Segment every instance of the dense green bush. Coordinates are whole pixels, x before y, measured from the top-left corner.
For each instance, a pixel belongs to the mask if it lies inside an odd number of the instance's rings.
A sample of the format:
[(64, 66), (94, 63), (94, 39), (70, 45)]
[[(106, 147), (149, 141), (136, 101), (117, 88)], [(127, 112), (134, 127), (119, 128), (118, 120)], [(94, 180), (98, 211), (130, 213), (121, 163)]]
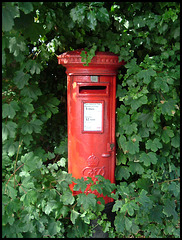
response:
[[(180, 176), (179, 164), (180, 144), (180, 105), (179, 101), (180, 71), (180, 30), (180, 4), (175, 2), (41, 2), (3, 2), (2, 7), (2, 156), (2, 231), (2, 236), (8, 238), (75, 237), (91, 237), (95, 227), (89, 222), (97, 218), (97, 224), (102, 226), (104, 232), (108, 232), (110, 237), (142, 237), (151, 238), (156, 237), (179, 238)], [(126, 65), (119, 70), (117, 85), (117, 123), (116, 127), (117, 149), (116, 184), (112, 184), (100, 176), (97, 185), (92, 185), (91, 189), (96, 189), (105, 195), (111, 196), (116, 200), (111, 211), (116, 214), (112, 225), (108, 220), (106, 214), (101, 212), (104, 208), (103, 200), (99, 205), (94, 194), (83, 194), (73, 197), (69, 188), (72, 178), (67, 172), (67, 137), (66, 104), (66, 78), (65, 69), (57, 63), (57, 55), (67, 51), (87, 47), (89, 62), (96, 50), (103, 51), (110, 51), (119, 55), (119, 60), (125, 59)], [(76, 188), (85, 191), (87, 183), (92, 184), (91, 178), (85, 183), (82, 179), (77, 181)]]

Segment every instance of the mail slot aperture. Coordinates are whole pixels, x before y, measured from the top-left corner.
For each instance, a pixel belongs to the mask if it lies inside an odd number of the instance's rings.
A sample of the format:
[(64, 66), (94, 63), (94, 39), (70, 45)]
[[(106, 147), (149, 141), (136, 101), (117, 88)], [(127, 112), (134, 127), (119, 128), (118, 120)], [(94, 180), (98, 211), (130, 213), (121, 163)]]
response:
[(106, 94), (107, 92), (107, 86), (100, 86), (96, 85), (98, 86), (80, 86), (79, 89), (79, 93), (82, 94)]

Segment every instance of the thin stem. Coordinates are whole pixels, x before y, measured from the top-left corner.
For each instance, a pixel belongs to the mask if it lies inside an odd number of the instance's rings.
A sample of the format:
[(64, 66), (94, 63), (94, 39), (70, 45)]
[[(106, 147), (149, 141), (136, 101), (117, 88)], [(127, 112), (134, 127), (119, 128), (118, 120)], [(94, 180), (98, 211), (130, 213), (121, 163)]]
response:
[[(176, 179), (166, 180), (162, 182), (156, 183), (160, 185), (161, 184), (165, 183), (169, 182), (167, 183), (175, 181), (180, 181), (180, 178), (178, 178)], [(150, 187), (154, 185), (153, 183), (151, 186), (150, 184)]]
[(17, 161), (19, 153), (20, 148), (22, 144), (23, 140), (22, 140), (18, 147), (18, 149), (15, 162), (14, 171), (14, 189), (15, 187), (15, 177), (16, 169)]
[(17, 186), (21, 186), (20, 187), (25, 193), (26, 195), (27, 193), (23, 188), (20, 183), (18, 183), (19, 182), (15, 179), (17, 183), (19, 185)]
[(24, 164), (24, 162), (22, 165), (17, 168), (13, 174), (12, 173), (6, 184), (6, 188), (9, 182), (13, 176)]

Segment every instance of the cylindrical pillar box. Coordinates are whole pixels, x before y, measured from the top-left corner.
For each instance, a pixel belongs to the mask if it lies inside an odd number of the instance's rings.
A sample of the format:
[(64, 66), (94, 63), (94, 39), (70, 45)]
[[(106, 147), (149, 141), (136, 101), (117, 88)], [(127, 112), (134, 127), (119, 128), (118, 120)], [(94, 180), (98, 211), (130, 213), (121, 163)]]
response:
[[(93, 181), (97, 181), (95, 175), (101, 175), (108, 179), (113, 183), (115, 183), (115, 121), (116, 97), (116, 77), (118, 68), (122, 65), (124, 65), (124, 61), (120, 62), (118, 60), (118, 56), (109, 52), (96, 52), (96, 54), (91, 61), (88, 66), (84, 66), (80, 55), (82, 50), (77, 50), (64, 53), (58, 56), (58, 64), (62, 64), (66, 68), (67, 80), (67, 106), (68, 128), (68, 172), (72, 174), (73, 177), (87, 179), (87, 177), (91, 177)], [(78, 194), (82, 191), (73, 191), (74, 182), (70, 187), (74, 195)], [(112, 202), (112, 198), (105, 196), (104, 199), (106, 203)], [(87, 189), (87, 193), (91, 192), (99, 196), (101, 195), (96, 191), (93, 192)]]

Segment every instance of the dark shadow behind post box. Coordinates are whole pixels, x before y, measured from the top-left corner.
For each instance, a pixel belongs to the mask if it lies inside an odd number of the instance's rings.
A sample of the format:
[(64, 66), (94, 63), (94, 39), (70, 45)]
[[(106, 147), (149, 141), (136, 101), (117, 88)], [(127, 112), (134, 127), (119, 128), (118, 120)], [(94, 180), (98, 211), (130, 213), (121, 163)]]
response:
[[(106, 52), (96, 52), (96, 54), (88, 66), (83, 66), (80, 55), (82, 50), (75, 50), (58, 55), (58, 64), (62, 64), (66, 68), (67, 80), (67, 100), (68, 130), (68, 172), (72, 174), (73, 177), (87, 179), (87, 177), (91, 177), (93, 181), (98, 180), (94, 177), (97, 175), (101, 175), (110, 180), (111, 183), (115, 183), (115, 119), (116, 97), (116, 77), (118, 68), (122, 65), (124, 65), (124, 61), (120, 62), (118, 60), (118, 56), (112, 53)], [(104, 198), (106, 204), (113, 201), (113, 199), (106, 196)], [(73, 191), (74, 182), (70, 187), (74, 195), (81, 193), (81, 191)], [(96, 191), (89, 190), (86, 192), (91, 192), (99, 196), (101, 195)]]

